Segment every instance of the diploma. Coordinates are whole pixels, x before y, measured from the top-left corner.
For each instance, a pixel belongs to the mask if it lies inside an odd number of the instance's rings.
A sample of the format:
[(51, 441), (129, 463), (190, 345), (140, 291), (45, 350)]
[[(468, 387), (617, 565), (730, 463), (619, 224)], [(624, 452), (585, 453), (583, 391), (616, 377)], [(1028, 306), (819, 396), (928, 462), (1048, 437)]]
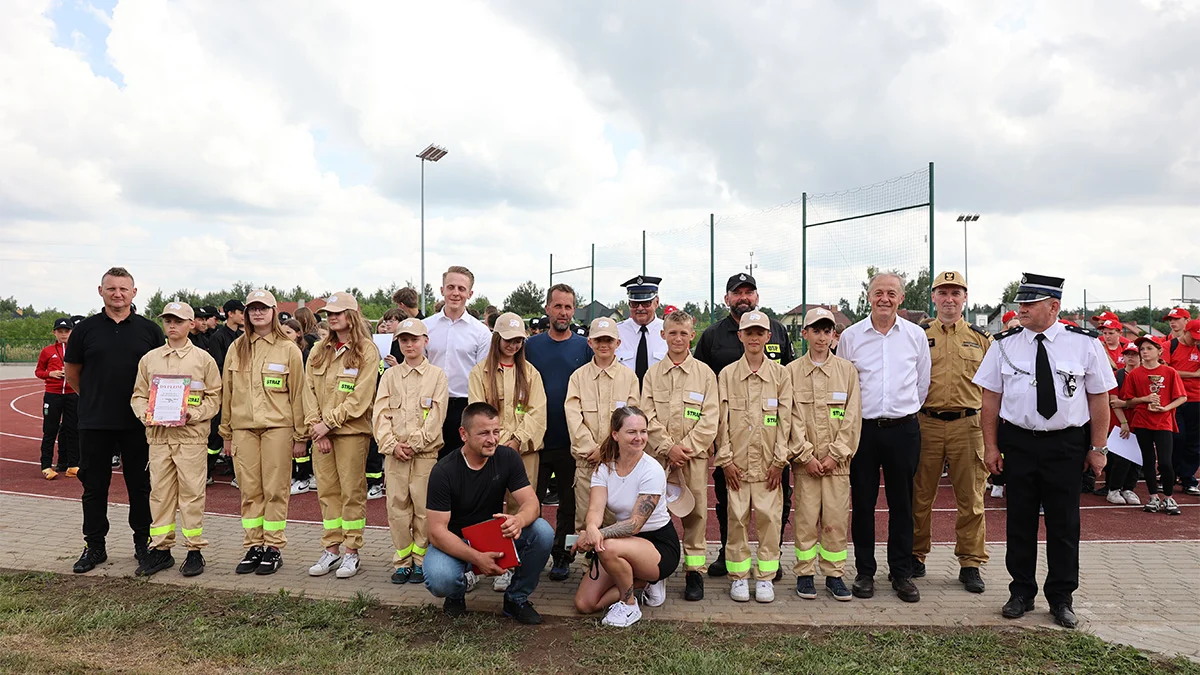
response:
[(180, 427), (187, 423), (187, 410), (191, 378), (185, 375), (153, 375), (151, 379), (148, 404), (146, 412), (147, 424), (151, 426)]

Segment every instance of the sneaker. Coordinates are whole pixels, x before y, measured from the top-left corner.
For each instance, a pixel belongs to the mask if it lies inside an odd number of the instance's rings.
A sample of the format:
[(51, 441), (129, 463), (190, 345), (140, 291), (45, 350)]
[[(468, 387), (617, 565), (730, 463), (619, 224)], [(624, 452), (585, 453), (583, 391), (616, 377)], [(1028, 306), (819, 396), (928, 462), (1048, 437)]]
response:
[(542, 500), (542, 504), (547, 506), (554, 505), (559, 505), (560, 499), (556, 491), (548, 491), (546, 495)]
[(119, 455), (113, 455), (111, 463), (112, 468), (119, 468), (121, 464), (121, 460)]
[(199, 550), (190, 550), (187, 554), (186, 559), (179, 569), (183, 577), (191, 577), (200, 575), (203, 571), (205, 566), (205, 561), (202, 554)]
[(506, 597), (503, 602), (503, 607), (502, 614), (506, 617), (512, 618), (525, 625), (537, 625), (541, 624), (543, 620), (541, 616), (527, 599), (518, 603)]
[(698, 601), (704, 599), (704, 584), (703, 575), (697, 571), (688, 571), (686, 574), (686, 584), (684, 594), (684, 599), (688, 601)]
[(728, 572), (726, 564), (725, 553), (724, 548), (719, 553), (717, 559), (712, 563), (710, 565), (707, 572), (710, 577), (721, 577), (726, 576)]
[(570, 577), (570, 570), (571, 556), (562, 556), (560, 557), (555, 557), (550, 571), (547, 577), (552, 581), (563, 581)]
[(236, 477), (235, 477), (231, 479), (230, 485), (235, 489), (240, 489), (239, 485), (236, 479)]
[(173, 567), (175, 562), (169, 550), (151, 549), (145, 556), (135, 571), (135, 576), (146, 577), (151, 576), (160, 571)]
[(54, 469), (50, 468), (46, 468), (41, 470), (43, 477), (47, 480), (52, 480), (56, 478), (58, 474)]
[(308, 478), (308, 483), (311, 490), (317, 490), (318, 488), (317, 478), (314, 474)]
[(730, 592), (730, 598), (737, 602), (748, 602), (750, 598), (749, 593), (748, 580), (744, 579), (737, 579), (732, 582)]
[(382, 484), (374, 484), (369, 487), (367, 491), (367, 500), (376, 500), (384, 497), (384, 490)]
[(402, 567), (400, 568), (396, 568), (390, 576), (390, 582), (399, 585), (408, 583), (412, 572), (412, 569), (408, 567)]
[(215, 484), (215, 480), (214, 479), (211, 475), (206, 478), (206, 486), (211, 486)]
[(1004, 486), (1000, 485), (993, 485), (991, 489), (990, 496), (993, 498), (1004, 498)]
[(79, 467), (68, 467), (65, 473), (66, 477), (75, 477), (78, 475)]
[(1143, 510), (1150, 513), (1155, 513), (1159, 511), (1162, 505), (1162, 503), (1158, 494), (1153, 494), (1148, 502), (1143, 506)]
[(260, 546), (253, 546), (246, 550), (244, 557), (235, 569), (235, 574), (248, 574), (254, 572), (258, 567), (264, 555), (264, 548)]
[[(1200, 496), (1200, 485), (1192, 485), (1185, 488), (1184, 489), (1185, 494), (1195, 496)], [(70, 475), (69, 470), (68, 469), (68, 475)]]
[(1140, 505), (1140, 499), (1134, 491), (1130, 490), (1122, 490), (1121, 494), (1127, 505)]
[(1125, 505), (1127, 502), (1120, 490), (1110, 490), (1107, 494), (1106, 501), (1113, 504)]
[(135, 535), (135, 540), (134, 559), (140, 564), (145, 560), (149, 553), (149, 537), (142, 538)]
[(412, 573), (409, 580), (410, 583), (419, 584), (424, 582), (423, 568), (422, 565), (414, 565)]
[(511, 569), (504, 572), (504, 573), (494, 579), (493, 584), (493, 591), (498, 592), (503, 592), (507, 591), (513, 575)]
[(666, 601), (666, 588), (665, 579), (648, 585), (644, 588), (644, 600), (646, 605), (650, 607), (659, 607)]
[(850, 590), (846, 587), (842, 578), (838, 577), (826, 577), (825, 582), (826, 588), (836, 600), (844, 602), (851, 601), (853, 596)]
[(608, 612), (602, 621), (602, 625), (616, 627), (629, 627), (641, 619), (642, 615), (640, 608), (635, 600), (634, 604), (629, 605), (619, 601), (610, 605)]
[(1176, 501), (1173, 497), (1167, 497), (1163, 504), (1162, 510), (1166, 512), (1169, 515), (1176, 516), (1181, 515), (1181, 511)]
[(469, 593), (476, 589), (478, 581), (478, 576), (471, 570), (464, 571), (464, 578), (466, 585), (465, 593)]
[(311, 489), (307, 480), (298, 480), (291, 480), (290, 495), (296, 495), (306, 493)]
[(275, 573), (282, 565), (282, 559), (280, 551), (276, 547), (268, 546), (263, 554), (257, 569), (255, 570), (255, 574), (260, 575), (270, 575)]
[(73, 567), (73, 573), (80, 574), (85, 573), (90, 571), (107, 560), (106, 552), (104, 548), (94, 548), (85, 546), (81, 555)]
[(317, 562), (309, 568), (308, 573), (311, 576), (325, 576), (341, 559), (341, 555), (332, 553), (325, 549)]
[(335, 576), (340, 579), (346, 579), (355, 576), (358, 572), (360, 559), (358, 554), (354, 553), (347, 553), (342, 559), (340, 565), (336, 571)]
[(756, 585), (755, 594), (755, 600), (760, 603), (769, 603), (774, 601), (775, 597), (772, 581), (767, 580), (759, 580)]
[(810, 575), (797, 577), (796, 588), (796, 592), (798, 596), (804, 599), (815, 599), (817, 594), (815, 588), (814, 577)]
[(465, 599), (455, 599), (447, 597), (444, 601), (443, 610), (446, 616), (453, 619), (465, 616), (468, 612), (466, 606)]

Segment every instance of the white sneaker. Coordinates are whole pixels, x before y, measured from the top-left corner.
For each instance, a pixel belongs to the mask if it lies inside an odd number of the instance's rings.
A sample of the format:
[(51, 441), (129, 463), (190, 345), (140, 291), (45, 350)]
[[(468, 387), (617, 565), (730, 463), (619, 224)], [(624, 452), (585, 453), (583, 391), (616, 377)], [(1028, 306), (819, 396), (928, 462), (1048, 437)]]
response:
[(643, 616), (635, 598), (634, 604), (630, 605), (620, 601), (616, 602), (610, 606), (608, 613), (602, 621), (603, 625), (615, 627), (629, 627), (638, 621)]
[(315, 490), (318, 488), (317, 479), (315, 475), (309, 477), (308, 482), (311, 490)]
[(1181, 515), (1181, 511), (1176, 501), (1173, 497), (1167, 497), (1163, 503), (1162, 510), (1169, 515)]
[(384, 498), (384, 492), (382, 484), (376, 484), (371, 486), (370, 486), (367, 492), (367, 500), (373, 500)]
[(511, 569), (505, 571), (503, 574), (495, 578), (493, 582), (493, 590), (496, 592), (503, 592), (507, 591), (512, 579), (513, 574)]
[(1148, 502), (1143, 506), (1143, 510), (1147, 512), (1154, 513), (1158, 512), (1162, 508), (1162, 503), (1158, 494), (1153, 494)]
[(750, 598), (749, 591), (748, 580), (744, 579), (733, 580), (731, 586), (730, 595), (731, 599), (737, 602), (748, 602)]
[(665, 579), (652, 584), (647, 585), (643, 591), (645, 604), (650, 607), (659, 607), (665, 602), (666, 594)]
[(1127, 505), (1140, 505), (1140, 499), (1134, 491), (1130, 490), (1122, 490), (1121, 494)]
[(756, 585), (755, 594), (755, 600), (760, 603), (769, 603), (774, 601), (775, 597), (773, 586), (773, 582), (769, 580), (759, 580)]
[(310, 576), (322, 576), (328, 573), (332, 568), (336, 564), (341, 560), (340, 554), (333, 554), (326, 550), (322, 552), (321, 556), (317, 563), (310, 567), (308, 571)]
[(293, 495), (307, 493), (310, 489), (309, 485), (307, 480), (296, 479), (291, 482), (290, 494)]
[(336, 577), (342, 579), (350, 578), (356, 575), (359, 569), (359, 555), (347, 553), (343, 558), (340, 565), (335, 573)]
[(475, 589), (478, 582), (478, 576), (471, 570), (469, 569), (464, 572), (464, 577), (466, 584), (466, 593), (470, 593)]
[(1124, 505), (1128, 503), (1120, 490), (1109, 490), (1106, 499), (1108, 503)]
[(1004, 498), (1004, 486), (1000, 485), (992, 485), (990, 496), (993, 498)]
[(236, 477), (235, 477), (231, 479), (231, 486), (235, 489), (240, 489), (238, 483), (236, 479)]

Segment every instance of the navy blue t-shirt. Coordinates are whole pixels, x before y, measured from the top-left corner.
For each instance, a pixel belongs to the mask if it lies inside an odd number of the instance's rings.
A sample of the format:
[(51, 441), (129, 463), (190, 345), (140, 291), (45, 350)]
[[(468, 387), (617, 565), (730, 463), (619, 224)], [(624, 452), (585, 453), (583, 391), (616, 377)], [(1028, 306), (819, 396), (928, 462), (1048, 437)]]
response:
[(584, 337), (573, 333), (564, 341), (555, 341), (548, 332), (533, 336), (526, 341), (525, 352), (527, 361), (535, 367), (541, 376), (547, 398), (547, 427), (542, 447), (549, 449), (570, 448), (570, 439), (565, 419), (564, 406), (569, 380), (574, 371), (592, 359), (593, 353)]

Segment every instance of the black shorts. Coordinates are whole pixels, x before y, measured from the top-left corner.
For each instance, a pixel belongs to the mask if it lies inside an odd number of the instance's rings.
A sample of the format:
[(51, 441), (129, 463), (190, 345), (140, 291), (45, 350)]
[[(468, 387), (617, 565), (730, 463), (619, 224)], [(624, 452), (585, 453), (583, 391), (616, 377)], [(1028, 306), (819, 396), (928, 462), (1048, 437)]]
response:
[(678, 567), (681, 555), (681, 550), (679, 536), (673, 524), (669, 522), (666, 525), (656, 530), (639, 532), (636, 536), (651, 542), (660, 554), (659, 571), (659, 578), (651, 581), (652, 583), (666, 578), (672, 575)]

